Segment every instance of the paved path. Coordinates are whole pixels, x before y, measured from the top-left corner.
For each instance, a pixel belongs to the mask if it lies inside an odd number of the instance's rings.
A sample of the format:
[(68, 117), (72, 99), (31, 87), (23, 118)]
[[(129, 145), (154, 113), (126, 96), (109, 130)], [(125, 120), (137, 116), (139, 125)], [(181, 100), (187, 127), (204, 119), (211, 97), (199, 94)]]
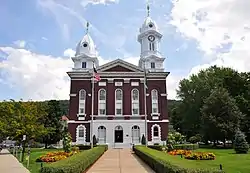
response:
[(10, 154), (8, 150), (4, 149), (0, 152), (0, 173), (30, 173), (15, 157), (11, 154)]
[(134, 154), (132, 153), (131, 149), (108, 149), (110, 150), (106, 151), (102, 157), (86, 172), (88, 173), (155, 173), (149, 167)]

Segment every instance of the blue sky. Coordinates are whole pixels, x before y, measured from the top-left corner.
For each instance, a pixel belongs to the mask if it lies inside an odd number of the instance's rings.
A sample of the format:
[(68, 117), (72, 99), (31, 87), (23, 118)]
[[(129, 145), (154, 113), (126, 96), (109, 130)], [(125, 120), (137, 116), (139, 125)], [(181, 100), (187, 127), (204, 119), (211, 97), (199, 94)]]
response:
[[(118, 58), (131, 59), (132, 57), (137, 58), (140, 54), (140, 46), (136, 38), (140, 28), (146, 16), (146, 0), (137, 1), (129, 0), (60, 0), (25, 0), (21, 1), (11, 0), (4, 0), (0, 2), (0, 18), (1, 22), (0, 33), (0, 87), (1, 91), (0, 100), (13, 98), (18, 99), (22, 98), (39, 100), (55, 98), (60, 99), (68, 98), (69, 88), (69, 82), (66, 73), (67, 69), (72, 67), (72, 63), (68, 55), (65, 50), (74, 50), (76, 45), (86, 32), (86, 21), (90, 21), (90, 27), (89, 31), (97, 47), (99, 54), (103, 60), (109, 61)], [(163, 0), (149, 0), (151, 10), (150, 17), (156, 21), (163, 36), (161, 44), (161, 52), (166, 57), (165, 64), (165, 70), (171, 72), (168, 83), (170, 97), (175, 99), (175, 90), (178, 85), (178, 81), (201, 68), (207, 67), (212, 64), (224, 65), (241, 69), (245, 66), (243, 71), (249, 70), (249, 66), (245, 65), (247, 59), (237, 60), (241, 62), (237, 66), (230, 55), (238, 55), (240, 53), (248, 54), (247, 48), (239, 51), (238, 47), (244, 47), (249, 39), (249, 31), (242, 26), (249, 26), (245, 19), (241, 21), (237, 20), (239, 27), (230, 26), (223, 23), (227, 20), (221, 17), (220, 20), (213, 18), (215, 14), (220, 14), (211, 7), (223, 5), (227, 1), (223, 0), (220, 3), (214, 4), (210, 3), (204, 7), (204, 2), (197, 0), (191, 0), (189, 4), (184, 0), (175, 1)], [(239, 10), (235, 9), (232, 14), (237, 15)], [(249, 13), (244, 13), (243, 19), (248, 17)], [(240, 34), (236, 35), (236, 31), (245, 30)], [(237, 41), (244, 36), (244, 42)], [(237, 7), (240, 9), (245, 5)], [(211, 29), (212, 23), (215, 27)], [(225, 14), (230, 12), (225, 11)]]

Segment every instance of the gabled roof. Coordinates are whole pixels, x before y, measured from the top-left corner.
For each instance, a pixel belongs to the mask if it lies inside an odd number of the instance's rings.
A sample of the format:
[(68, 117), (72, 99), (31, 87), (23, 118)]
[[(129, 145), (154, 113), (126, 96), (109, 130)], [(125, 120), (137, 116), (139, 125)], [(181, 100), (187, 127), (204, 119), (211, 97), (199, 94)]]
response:
[(122, 72), (143, 72), (144, 70), (139, 67), (135, 65), (125, 61), (121, 59), (117, 59), (115, 60), (98, 67), (97, 70), (101, 72), (119, 72), (117, 71)]

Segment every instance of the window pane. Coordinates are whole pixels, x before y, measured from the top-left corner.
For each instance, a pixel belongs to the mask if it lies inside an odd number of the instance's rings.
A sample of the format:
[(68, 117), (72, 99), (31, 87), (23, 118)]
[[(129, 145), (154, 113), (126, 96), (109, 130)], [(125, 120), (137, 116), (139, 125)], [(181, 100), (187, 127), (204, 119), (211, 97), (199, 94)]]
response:
[(154, 136), (159, 136), (159, 134), (158, 127), (155, 126), (153, 130), (154, 132)]
[(84, 128), (83, 127), (79, 127), (79, 137), (84, 137)]
[(80, 97), (79, 99), (81, 100), (85, 100), (86, 96), (86, 92), (84, 90), (80, 90), (80, 95), (79, 93)]
[(153, 89), (155, 90), (152, 90), (151, 94), (152, 96), (152, 100), (158, 100), (158, 95), (157, 90)]
[(139, 100), (139, 91), (136, 89), (134, 89), (132, 93), (133, 94), (132, 98), (134, 99), (132, 100)]
[(121, 115), (122, 113), (122, 109), (116, 109), (116, 115)]
[(151, 68), (155, 68), (155, 63), (153, 62), (151, 62)]
[(106, 91), (104, 90), (100, 90), (100, 95), (99, 99), (102, 100), (106, 100)]
[(133, 115), (138, 115), (139, 113), (139, 109), (137, 108), (133, 108), (132, 111), (133, 111)]
[(106, 110), (104, 109), (99, 109), (99, 114), (101, 115), (105, 115), (106, 114)]
[(120, 90), (116, 90), (116, 100), (122, 100), (122, 91)]
[(82, 68), (86, 68), (86, 62), (82, 62)]
[(84, 113), (84, 108), (80, 108), (79, 114), (80, 113)]

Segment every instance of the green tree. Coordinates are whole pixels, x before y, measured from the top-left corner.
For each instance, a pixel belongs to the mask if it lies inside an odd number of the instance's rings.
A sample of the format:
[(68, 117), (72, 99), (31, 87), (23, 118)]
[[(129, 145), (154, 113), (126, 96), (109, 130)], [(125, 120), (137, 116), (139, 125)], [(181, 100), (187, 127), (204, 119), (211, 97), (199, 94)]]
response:
[(210, 96), (205, 99), (203, 105), (201, 109), (202, 117), (202, 127), (205, 132), (209, 135), (210, 139), (215, 140), (223, 140), (225, 145), (226, 138), (227, 139), (233, 139), (234, 134), (237, 128), (238, 130), (240, 123), (240, 122), (243, 117), (243, 116), (238, 107), (235, 100), (231, 97), (226, 89), (222, 88), (217, 88), (212, 90)]
[(47, 102), (46, 108), (46, 112), (47, 114), (43, 117), (42, 122), (48, 131), (48, 133), (42, 137), (42, 142), (45, 143), (45, 148), (49, 147), (47, 146), (56, 143), (62, 139), (63, 127), (61, 120), (62, 114), (59, 101), (53, 100), (51, 100)]
[(246, 153), (248, 152), (249, 146), (245, 138), (245, 135), (239, 130), (236, 132), (234, 144), (234, 148), (237, 154), (241, 154)]
[[(174, 128), (179, 131), (185, 135), (189, 138), (197, 134), (201, 134), (205, 141), (210, 140), (207, 131), (204, 131), (202, 125), (202, 115), (200, 109), (203, 105), (206, 98), (210, 96), (211, 90), (218, 88), (224, 88), (228, 91), (229, 95), (233, 97), (236, 101), (236, 103), (240, 110), (245, 114), (250, 115), (246, 113), (248, 109), (247, 103), (249, 107), (249, 87), (247, 90), (248, 85), (246, 84), (247, 78), (249, 81), (249, 75), (240, 73), (230, 68), (225, 68), (212, 66), (206, 70), (202, 70), (197, 74), (191, 75), (188, 79), (184, 79), (180, 81), (178, 90), (177, 91), (177, 95), (181, 102), (181, 103), (177, 105), (171, 118)], [(250, 129), (246, 123), (241, 125), (244, 126), (246, 131)], [(244, 101), (244, 104), (241, 103)], [(245, 111), (242, 110), (245, 109)]]

